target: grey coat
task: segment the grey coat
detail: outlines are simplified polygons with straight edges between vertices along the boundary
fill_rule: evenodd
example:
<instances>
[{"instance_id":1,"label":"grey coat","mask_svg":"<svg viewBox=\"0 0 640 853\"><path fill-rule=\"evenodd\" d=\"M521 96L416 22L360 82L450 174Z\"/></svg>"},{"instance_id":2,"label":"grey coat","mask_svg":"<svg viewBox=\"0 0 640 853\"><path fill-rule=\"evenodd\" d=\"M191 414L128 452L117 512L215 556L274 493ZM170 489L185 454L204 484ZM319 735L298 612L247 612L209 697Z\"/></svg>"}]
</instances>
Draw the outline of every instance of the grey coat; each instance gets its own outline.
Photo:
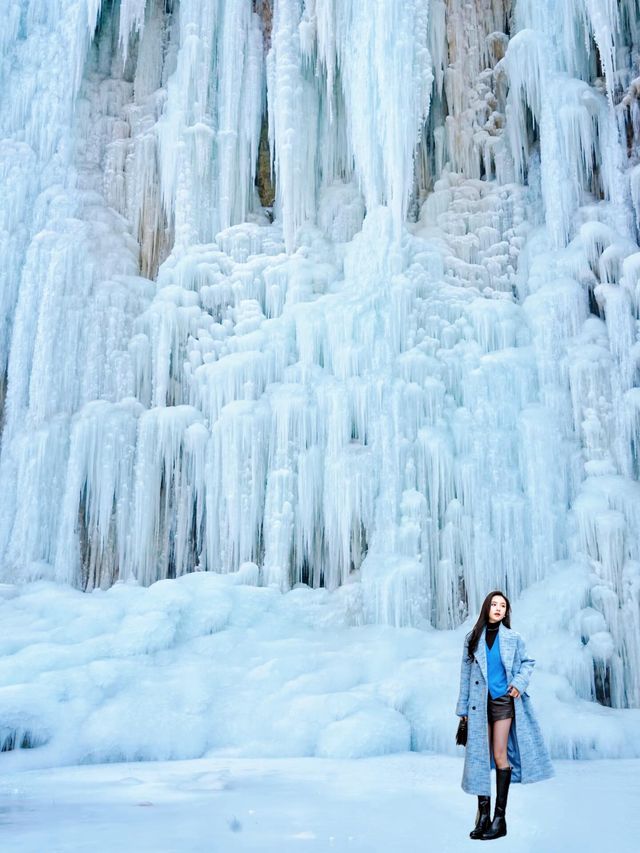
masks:
<instances>
[{"instance_id":1,"label":"grey coat","mask_svg":"<svg viewBox=\"0 0 640 853\"><path fill-rule=\"evenodd\" d=\"M514 700L515 716L510 729L508 745L508 759L512 769L512 781L526 783L535 782L551 777L554 771L535 716L529 695L526 691L535 663L533 659L527 656L523 640L519 634L501 624L498 633L501 659L504 665L509 685L516 687L522 696ZM456 712L459 716L468 715L468 734L462 783L462 788L468 793L478 795L491 795L490 769L495 766L489 747L487 717L487 701L488 689L485 633L483 630L472 662L468 658L469 634L465 639L461 668L460 689Z\"/></svg>"}]
</instances>

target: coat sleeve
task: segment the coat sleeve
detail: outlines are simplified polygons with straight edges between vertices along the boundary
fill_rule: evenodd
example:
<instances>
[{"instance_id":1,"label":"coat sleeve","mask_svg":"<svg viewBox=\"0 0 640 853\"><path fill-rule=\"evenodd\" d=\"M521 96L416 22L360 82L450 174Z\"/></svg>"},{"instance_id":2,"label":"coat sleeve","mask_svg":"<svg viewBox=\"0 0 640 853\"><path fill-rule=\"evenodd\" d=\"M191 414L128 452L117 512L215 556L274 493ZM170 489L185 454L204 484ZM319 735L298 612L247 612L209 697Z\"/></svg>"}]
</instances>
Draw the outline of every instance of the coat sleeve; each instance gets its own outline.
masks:
<instances>
[{"instance_id":1,"label":"coat sleeve","mask_svg":"<svg viewBox=\"0 0 640 853\"><path fill-rule=\"evenodd\" d=\"M468 657L468 651L469 637L465 639L461 665L460 680L460 687L458 700L455 713L459 716L468 716L469 692L470 686L471 666L471 662Z\"/></svg>"},{"instance_id":2,"label":"coat sleeve","mask_svg":"<svg viewBox=\"0 0 640 853\"><path fill-rule=\"evenodd\" d=\"M520 660L520 669L511 680L510 685L516 688L521 694L526 691L535 665L535 660L527 655L525 644L521 637L518 637L517 644L517 653Z\"/></svg>"}]
</instances>

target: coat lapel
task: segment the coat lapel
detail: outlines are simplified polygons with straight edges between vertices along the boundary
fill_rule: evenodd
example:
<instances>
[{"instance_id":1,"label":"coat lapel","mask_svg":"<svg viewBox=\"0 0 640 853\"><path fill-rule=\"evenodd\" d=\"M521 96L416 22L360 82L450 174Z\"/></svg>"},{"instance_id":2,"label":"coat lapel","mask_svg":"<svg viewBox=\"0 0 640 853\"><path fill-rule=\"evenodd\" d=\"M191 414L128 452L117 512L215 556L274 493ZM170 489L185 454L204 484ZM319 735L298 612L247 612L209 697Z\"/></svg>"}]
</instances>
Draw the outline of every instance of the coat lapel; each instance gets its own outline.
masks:
<instances>
[{"instance_id":1,"label":"coat lapel","mask_svg":"<svg viewBox=\"0 0 640 853\"><path fill-rule=\"evenodd\" d=\"M486 645L485 634L484 628L478 640L478 644L475 653L475 658L480 668L486 684L488 683L487 670Z\"/></svg>"},{"instance_id":2,"label":"coat lapel","mask_svg":"<svg viewBox=\"0 0 640 853\"><path fill-rule=\"evenodd\" d=\"M516 639L512 631L501 624L499 627L499 633L500 653L502 662L505 668L507 679L510 679L512 670L516 647Z\"/></svg>"}]
</instances>

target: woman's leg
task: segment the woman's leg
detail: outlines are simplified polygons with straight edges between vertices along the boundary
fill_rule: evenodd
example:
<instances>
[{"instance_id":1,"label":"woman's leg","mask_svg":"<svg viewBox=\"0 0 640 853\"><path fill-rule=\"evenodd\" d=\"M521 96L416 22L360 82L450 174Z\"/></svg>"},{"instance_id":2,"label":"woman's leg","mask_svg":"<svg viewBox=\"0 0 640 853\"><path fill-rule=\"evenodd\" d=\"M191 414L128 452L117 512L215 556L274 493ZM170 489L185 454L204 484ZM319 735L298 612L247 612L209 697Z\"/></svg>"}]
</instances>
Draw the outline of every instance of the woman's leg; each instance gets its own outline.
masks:
<instances>
[{"instance_id":1,"label":"woman's leg","mask_svg":"<svg viewBox=\"0 0 640 853\"><path fill-rule=\"evenodd\" d=\"M508 738L512 720L510 719L496 720L493 724L492 741L493 756L497 769L505 769L509 767L507 755L507 748Z\"/></svg>"},{"instance_id":2,"label":"woman's leg","mask_svg":"<svg viewBox=\"0 0 640 853\"><path fill-rule=\"evenodd\" d=\"M507 743L512 719L494 720L492 727L492 744L494 761L496 765L496 806L493 820L490 828L482 834L482 840L490 840L505 836L507 832L506 821L505 817L508 793L511 777L511 768L508 762L507 751Z\"/></svg>"}]
</instances>

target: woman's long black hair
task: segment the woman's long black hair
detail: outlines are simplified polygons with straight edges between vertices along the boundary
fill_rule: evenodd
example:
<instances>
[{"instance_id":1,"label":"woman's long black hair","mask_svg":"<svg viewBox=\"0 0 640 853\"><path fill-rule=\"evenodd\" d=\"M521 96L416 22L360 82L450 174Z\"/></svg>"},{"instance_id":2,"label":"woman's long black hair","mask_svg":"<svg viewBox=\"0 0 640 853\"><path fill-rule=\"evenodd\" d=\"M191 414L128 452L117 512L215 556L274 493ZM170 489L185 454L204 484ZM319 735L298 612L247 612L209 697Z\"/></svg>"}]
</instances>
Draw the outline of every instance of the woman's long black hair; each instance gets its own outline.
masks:
<instances>
[{"instance_id":1,"label":"woman's long black hair","mask_svg":"<svg viewBox=\"0 0 640 853\"><path fill-rule=\"evenodd\" d=\"M473 660L480 636L483 630L489 622L489 616L491 603L493 596L500 596L506 601L506 612L501 622L505 627L510 628L510 620L511 608L509 600L503 592L496 590L489 593L483 602L478 619L473 628L469 636L468 653L469 660Z\"/></svg>"}]
</instances>

